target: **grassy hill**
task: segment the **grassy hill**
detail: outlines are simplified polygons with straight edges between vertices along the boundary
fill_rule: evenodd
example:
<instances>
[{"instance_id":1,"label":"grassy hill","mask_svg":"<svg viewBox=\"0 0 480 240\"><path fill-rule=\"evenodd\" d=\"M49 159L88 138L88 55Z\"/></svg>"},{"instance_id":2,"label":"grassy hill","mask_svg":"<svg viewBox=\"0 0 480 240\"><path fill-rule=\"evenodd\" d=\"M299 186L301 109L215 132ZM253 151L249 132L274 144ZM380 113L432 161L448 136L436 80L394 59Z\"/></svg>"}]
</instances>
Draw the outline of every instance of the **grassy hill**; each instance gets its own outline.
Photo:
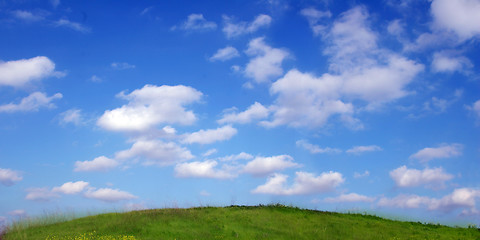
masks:
<instances>
[{"instance_id":1,"label":"grassy hill","mask_svg":"<svg viewBox=\"0 0 480 240\"><path fill-rule=\"evenodd\" d=\"M174 239L178 240L183 239L393 239L480 239L480 231L476 228L456 228L439 225L395 221L369 215L355 214L346 214L306 210L278 205L252 207L242 206L220 207L209 207L182 209L162 209L135 211L124 213L110 213L76 219L69 221L50 224L35 224L25 227L18 225L11 227L3 237L4 240L38 239L45 240L57 240L61 239L84 240L98 239L105 240Z\"/></svg>"}]
</instances>

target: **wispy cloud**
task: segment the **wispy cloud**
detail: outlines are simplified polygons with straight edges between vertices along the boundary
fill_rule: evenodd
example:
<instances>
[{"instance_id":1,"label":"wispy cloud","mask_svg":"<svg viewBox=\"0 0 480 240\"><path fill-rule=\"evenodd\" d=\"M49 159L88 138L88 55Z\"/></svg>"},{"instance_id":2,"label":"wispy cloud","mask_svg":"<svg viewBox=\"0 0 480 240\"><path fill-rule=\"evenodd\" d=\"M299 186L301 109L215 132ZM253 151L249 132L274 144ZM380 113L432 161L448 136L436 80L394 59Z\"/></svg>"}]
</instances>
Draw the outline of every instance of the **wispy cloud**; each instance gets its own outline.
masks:
<instances>
[{"instance_id":1,"label":"wispy cloud","mask_svg":"<svg viewBox=\"0 0 480 240\"><path fill-rule=\"evenodd\" d=\"M76 31L83 33L90 33L91 31L91 29L90 28L85 26L82 24L75 22L73 22L67 19L61 19L59 20L54 22L54 25L58 27L64 27L69 28Z\"/></svg>"},{"instance_id":2,"label":"wispy cloud","mask_svg":"<svg viewBox=\"0 0 480 240\"><path fill-rule=\"evenodd\" d=\"M190 14L187 19L182 23L171 27L171 30L178 30L176 29L187 31L209 31L214 30L218 27L216 23L211 21L207 21L204 17L203 14Z\"/></svg>"}]
</instances>

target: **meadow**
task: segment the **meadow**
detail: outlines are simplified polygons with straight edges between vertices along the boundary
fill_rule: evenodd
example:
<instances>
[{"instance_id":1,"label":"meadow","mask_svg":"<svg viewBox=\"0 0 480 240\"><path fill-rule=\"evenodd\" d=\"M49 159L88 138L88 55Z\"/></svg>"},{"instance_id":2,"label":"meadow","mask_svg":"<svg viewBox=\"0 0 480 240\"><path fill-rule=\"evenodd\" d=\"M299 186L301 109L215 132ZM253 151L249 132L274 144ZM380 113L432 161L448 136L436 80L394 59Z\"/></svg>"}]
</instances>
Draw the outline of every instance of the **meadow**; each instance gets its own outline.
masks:
<instances>
[{"instance_id":1,"label":"meadow","mask_svg":"<svg viewBox=\"0 0 480 240\"><path fill-rule=\"evenodd\" d=\"M20 221L10 226L4 235L0 239L5 240L21 240L28 239L51 240L118 240L169 239L173 240L188 239L389 239L393 240L414 239L480 239L480 230L475 227L464 228L414 222L395 221L371 215L354 213L336 213L302 209L277 204L275 205L215 207L201 207L184 209L178 208L144 210L121 213L109 213L63 221L59 219L41 218L34 221Z\"/></svg>"}]
</instances>

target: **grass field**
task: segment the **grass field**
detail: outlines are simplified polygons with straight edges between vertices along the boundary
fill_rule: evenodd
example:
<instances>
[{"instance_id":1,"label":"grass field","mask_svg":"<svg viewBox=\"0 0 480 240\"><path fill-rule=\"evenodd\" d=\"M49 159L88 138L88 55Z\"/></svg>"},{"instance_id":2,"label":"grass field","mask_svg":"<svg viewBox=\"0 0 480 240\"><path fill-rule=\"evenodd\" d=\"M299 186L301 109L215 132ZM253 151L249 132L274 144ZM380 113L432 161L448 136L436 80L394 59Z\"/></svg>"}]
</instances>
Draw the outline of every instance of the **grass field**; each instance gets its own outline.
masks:
<instances>
[{"instance_id":1,"label":"grass field","mask_svg":"<svg viewBox=\"0 0 480 240\"><path fill-rule=\"evenodd\" d=\"M33 224L19 223L12 225L2 239L7 240L17 240L30 239L53 240L67 239L78 240L91 240L96 239L107 240L174 239L178 240L185 239L390 239L394 240L414 239L480 239L480 231L476 228L457 228L438 225L395 221L369 215L336 213L307 210L279 205L270 205L266 206L254 206L207 207L183 209L162 209L135 211L124 213L110 213L91 216L55 223L37 221Z\"/></svg>"}]
</instances>

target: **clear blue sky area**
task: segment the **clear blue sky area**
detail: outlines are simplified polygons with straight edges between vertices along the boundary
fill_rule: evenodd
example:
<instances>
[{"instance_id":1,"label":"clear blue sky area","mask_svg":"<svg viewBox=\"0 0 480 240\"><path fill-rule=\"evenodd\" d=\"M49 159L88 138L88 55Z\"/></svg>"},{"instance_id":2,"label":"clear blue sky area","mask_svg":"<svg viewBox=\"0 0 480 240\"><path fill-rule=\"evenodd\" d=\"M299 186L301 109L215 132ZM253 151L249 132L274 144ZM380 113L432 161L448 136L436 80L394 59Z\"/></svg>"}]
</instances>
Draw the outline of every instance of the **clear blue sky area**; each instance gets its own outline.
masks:
<instances>
[{"instance_id":1,"label":"clear blue sky area","mask_svg":"<svg viewBox=\"0 0 480 240\"><path fill-rule=\"evenodd\" d=\"M242 204L249 205L280 203L318 210L367 212L409 220L451 224L480 224L480 58L480 0L290 1L286 0L224 1L52 1L2 0L0 6L0 225L19 219L59 211L88 212L152 208Z\"/></svg>"}]
</instances>

